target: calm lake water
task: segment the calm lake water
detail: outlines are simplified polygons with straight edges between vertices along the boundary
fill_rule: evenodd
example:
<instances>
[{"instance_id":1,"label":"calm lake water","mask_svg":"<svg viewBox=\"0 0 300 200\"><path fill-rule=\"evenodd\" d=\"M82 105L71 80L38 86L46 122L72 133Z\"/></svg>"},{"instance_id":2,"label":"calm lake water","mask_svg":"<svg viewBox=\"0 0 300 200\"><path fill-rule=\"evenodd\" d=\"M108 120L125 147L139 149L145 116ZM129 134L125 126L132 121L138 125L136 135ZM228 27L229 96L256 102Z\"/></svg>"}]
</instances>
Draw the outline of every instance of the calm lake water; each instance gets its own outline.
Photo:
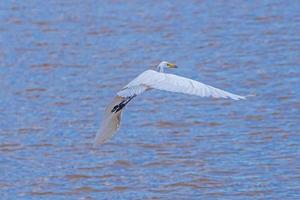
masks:
<instances>
[{"instance_id":1,"label":"calm lake water","mask_svg":"<svg viewBox=\"0 0 300 200\"><path fill-rule=\"evenodd\" d=\"M300 1L196 1L157 1L121 1L117 0L85 1L37 1L31 0L25 1L1 0L0 5L0 199L244 199L300 199ZM180 68L168 72L192 78L241 95L256 94L245 101L235 101L223 99L209 99L157 91L151 91L140 96L130 103L123 116L122 127L112 140L101 147L94 149L92 143L100 124L104 108L120 88L151 65L157 64L162 60L174 61Z\"/></svg>"}]
</instances>

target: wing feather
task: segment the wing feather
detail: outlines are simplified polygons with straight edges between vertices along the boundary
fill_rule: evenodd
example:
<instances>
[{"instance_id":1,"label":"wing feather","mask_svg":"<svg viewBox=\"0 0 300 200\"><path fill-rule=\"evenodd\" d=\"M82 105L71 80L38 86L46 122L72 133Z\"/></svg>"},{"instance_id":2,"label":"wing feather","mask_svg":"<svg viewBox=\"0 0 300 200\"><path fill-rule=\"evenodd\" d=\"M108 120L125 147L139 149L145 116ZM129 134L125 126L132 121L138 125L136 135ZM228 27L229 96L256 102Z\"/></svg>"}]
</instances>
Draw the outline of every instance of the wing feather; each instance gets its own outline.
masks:
<instances>
[{"instance_id":1,"label":"wing feather","mask_svg":"<svg viewBox=\"0 0 300 200\"><path fill-rule=\"evenodd\" d=\"M99 145L103 143L109 139L116 133L120 126L122 114L122 110L116 113L112 112L111 111L115 105L119 104L120 103L124 100L124 98L117 96L106 108L103 116L103 120L102 121L100 130L97 133L96 138L94 142L94 146Z\"/></svg>"},{"instance_id":2,"label":"wing feather","mask_svg":"<svg viewBox=\"0 0 300 200\"><path fill-rule=\"evenodd\" d=\"M230 98L236 100L245 99L245 97L234 94L202 83L194 80L173 74L161 73L151 70L147 70L141 74L136 78L132 81L119 92L118 91L118 95L124 97L131 96L134 94L138 95L139 94L150 88L155 89L163 90L173 92L182 93L186 94L199 96L204 97L225 98Z\"/></svg>"}]
</instances>

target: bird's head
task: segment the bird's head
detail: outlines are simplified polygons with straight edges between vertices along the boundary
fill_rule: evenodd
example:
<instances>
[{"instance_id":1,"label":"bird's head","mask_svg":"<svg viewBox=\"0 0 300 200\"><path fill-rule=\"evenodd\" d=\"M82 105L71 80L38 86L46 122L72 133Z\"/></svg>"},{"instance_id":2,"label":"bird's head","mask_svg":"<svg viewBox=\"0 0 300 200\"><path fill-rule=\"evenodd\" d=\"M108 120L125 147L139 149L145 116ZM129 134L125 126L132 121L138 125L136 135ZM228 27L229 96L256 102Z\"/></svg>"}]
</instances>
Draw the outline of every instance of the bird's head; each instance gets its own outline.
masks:
<instances>
[{"instance_id":1,"label":"bird's head","mask_svg":"<svg viewBox=\"0 0 300 200\"><path fill-rule=\"evenodd\" d=\"M177 65L172 63L170 63L166 61L162 61L157 67L157 68L159 72L163 72L164 68L177 68Z\"/></svg>"}]
</instances>

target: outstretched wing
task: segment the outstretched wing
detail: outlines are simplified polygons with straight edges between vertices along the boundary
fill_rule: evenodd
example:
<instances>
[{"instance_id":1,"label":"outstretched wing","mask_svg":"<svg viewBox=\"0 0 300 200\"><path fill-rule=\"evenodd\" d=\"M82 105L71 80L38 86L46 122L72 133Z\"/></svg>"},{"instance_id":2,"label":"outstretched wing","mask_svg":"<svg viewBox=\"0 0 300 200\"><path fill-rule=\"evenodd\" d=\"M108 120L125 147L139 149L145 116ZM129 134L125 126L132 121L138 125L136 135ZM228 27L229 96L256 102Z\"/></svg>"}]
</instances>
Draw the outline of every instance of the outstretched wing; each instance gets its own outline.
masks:
<instances>
[{"instance_id":1,"label":"outstretched wing","mask_svg":"<svg viewBox=\"0 0 300 200\"><path fill-rule=\"evenodd\" d=\"M116 105L119 105L123 100L124 102L124 98L117 96L106 108L104 113L100 130L97 133L94 143L95 146L103 143L107 140L111 138L115 132L119 129L121 120L122 110L121 110L117 112L112 112L112 111Z\"/></svg>"},{"instance_id":2,"label":"outstretched wing","mask_svg":"<svg viewBox=\"0 0 300 200\"><path fill-rule=\"evenodd\" d=\"M156 89L186 94L199 96L203 97L226 98L230 98L235 100L244 99L246 97L241 96L228 92L222 90L202 83L197 81L176 75L164 73L157 72L152 70L147 70L141 74L136 78L132 81L119 92L118 93L119 96L126 97L139 94L143 92L148 89Z\"/></svg>"}]
</instances>

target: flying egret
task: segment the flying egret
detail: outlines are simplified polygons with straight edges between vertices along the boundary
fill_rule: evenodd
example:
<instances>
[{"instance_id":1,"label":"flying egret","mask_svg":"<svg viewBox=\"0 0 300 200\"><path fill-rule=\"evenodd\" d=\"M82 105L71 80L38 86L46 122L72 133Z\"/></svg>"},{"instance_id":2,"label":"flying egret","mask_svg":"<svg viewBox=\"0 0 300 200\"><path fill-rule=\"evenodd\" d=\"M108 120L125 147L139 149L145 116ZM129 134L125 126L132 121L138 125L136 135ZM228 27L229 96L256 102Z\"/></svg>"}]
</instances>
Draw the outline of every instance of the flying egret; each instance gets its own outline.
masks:
<instances>
[{"instance_id":1,"label":"flying egret","mask_svg":"<svg viewBox=\"0 0 300 200\"><path fill-rule=\"evenodd\" d=\"M142 73L133 80L119 91L111 104L109 104L105 110L104 116L101 127L98 133L97 133L94 145L102 144L103 143L112 137L115 132L119 129L120 125L122 112L125 106L134 98L145 91L152 89L164 90L167 91L181 93L203 97L226 98L230 98L236 100L245 99L245 97L233 94L213 87L194 80L183 77L176 75L164 73L164 68L177 68L177 65L164 61L162 61L157 67L157 71L151 70L147 70Z\"/></svg>"}]
</instances>

